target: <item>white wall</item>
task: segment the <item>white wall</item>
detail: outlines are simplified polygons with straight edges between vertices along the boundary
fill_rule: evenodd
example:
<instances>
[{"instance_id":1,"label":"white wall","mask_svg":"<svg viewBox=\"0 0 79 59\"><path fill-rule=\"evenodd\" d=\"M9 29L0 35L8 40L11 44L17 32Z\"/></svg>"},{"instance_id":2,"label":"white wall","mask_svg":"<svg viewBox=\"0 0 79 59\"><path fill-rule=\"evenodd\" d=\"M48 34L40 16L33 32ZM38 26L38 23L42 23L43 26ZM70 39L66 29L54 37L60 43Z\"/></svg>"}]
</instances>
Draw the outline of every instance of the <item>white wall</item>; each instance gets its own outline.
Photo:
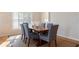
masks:
<instances>
[{"instance_id":1,"label":"white wall","mask_svg":"<svg viewBox=\"0 0 79 59\"><path fill-rule=\"evenodd\" d=\"M66 37L75 39L79 40L79 13L75 12L54 12L50 13L51 15L50 20L51 18L51 22L59 24L58 35L61 35Z\"/></svg>"}]
</instances>

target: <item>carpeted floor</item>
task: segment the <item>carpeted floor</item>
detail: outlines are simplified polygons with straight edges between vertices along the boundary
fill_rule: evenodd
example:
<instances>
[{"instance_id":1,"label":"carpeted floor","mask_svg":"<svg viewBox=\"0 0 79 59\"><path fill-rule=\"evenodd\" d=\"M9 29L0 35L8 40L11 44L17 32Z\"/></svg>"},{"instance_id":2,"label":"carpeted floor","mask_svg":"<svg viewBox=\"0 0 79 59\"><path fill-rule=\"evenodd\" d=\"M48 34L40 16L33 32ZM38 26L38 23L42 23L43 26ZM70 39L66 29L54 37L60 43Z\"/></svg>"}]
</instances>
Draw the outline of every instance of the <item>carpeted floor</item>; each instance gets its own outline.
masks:
<instances>
[{"instance_id":1,"label":"carpeted floor","mask_svg":"<svg viewBox=\"0 0 79 59\"><path fill-rule=\"evenodd\" d=\"M19 36L21 35L17 36L15 40L7 45L7 47L27 47L27 42L25 45L25 43L22 39L21 41L21 36ZM31 39L30 43L30 47L38 47L36 46L38 41L39 40L33 40ZM45 43L42 45L40 46L42 47L45 46L43 47L47 46L47 43Z\"/></svg>"}]
</instances>

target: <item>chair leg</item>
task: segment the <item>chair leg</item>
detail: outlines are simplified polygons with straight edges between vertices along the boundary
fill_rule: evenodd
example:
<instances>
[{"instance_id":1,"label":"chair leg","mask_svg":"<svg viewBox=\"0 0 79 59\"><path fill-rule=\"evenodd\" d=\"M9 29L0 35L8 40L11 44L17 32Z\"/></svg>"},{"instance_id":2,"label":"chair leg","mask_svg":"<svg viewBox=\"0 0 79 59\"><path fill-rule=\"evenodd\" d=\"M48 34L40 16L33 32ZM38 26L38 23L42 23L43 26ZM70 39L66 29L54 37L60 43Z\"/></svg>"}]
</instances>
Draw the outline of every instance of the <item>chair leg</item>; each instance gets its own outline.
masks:
<instances>
[{"instance_id":1,"label":"chair leg","mask_svg":"<svg viewBox=\"0 0 79 59\"><path fill-rule=\"evenodd\" d=\"M26 42L27 38L26 39L24 35L22 35L21 37L21 41L23 38L23 41L26 45L27 40Z\"/></svg>"},{"instance_id":2,"label":"chair leg","mask_svg":"<svg viewBox=\"0 0 79 59\"><path fill-rule=\"evenodd\" d=\"M51 47L51 42L48 42L48 47ZM55 38L55 47L57 47L57 42Z\"/></svg>"},{"instance_id":3,"label":"chair leg","mask_svg":"<svg viewBox=\"0 0 79 59\"><path fill-rule=\"evenodd\" d=\"M41 39L39 39L39 46L41 46Z\"/></svg>"},{"instance_id":4,"label":"chair leg","mask_svg":"<svg viewBox=\"0 0 79 59\"><path fill-rule=\"evenodd\" d=\"M50 47L50 42L48 42L48 47Z\"/></svg>"},{"instance_id":5,"label":"chair leg","mask_svg":"<svg viewBox=\"0 0 79 59\"><path fill-rule=\"evenodd\" d=\"M23 38L23 33L21 36L21 41Z\"/></svg>"},{"instance_id":6,"label":"chair leg","mask_svg":"<svg viewBox=\"0 0 79 59\"><path fill-rule=\"evenodd\" d=\"M28 40L27 46L28 45L29 48L30 40L31 39L26 39Z\"/></svg>"},{"instance_id":7,"label":"chair leg","mask_svg":"<svg viewBox=\"0 0 79 59\"><path fill-rule=\"evenodd\" d=\"M25 45L27 41L27 38L24 39Z\"/></svg>"},{"instance_id":8,"label":"chair leg","mask_svg":"<svg viewBox=\"0 0 79 59\"><path fill-rule=\"evenodd\" d=\"M79 44L78 44L74 47L79 47Z\"/></svg>"},{"instance_id":9,"label":"chair leg","mask_svg":"<svg viewBox=\"0 0 79 59\"><path fill-rule=\"evenodd\" d=\"M55 38L55 47L57 47L57 42Z\"/></svg>"}]
</instances>

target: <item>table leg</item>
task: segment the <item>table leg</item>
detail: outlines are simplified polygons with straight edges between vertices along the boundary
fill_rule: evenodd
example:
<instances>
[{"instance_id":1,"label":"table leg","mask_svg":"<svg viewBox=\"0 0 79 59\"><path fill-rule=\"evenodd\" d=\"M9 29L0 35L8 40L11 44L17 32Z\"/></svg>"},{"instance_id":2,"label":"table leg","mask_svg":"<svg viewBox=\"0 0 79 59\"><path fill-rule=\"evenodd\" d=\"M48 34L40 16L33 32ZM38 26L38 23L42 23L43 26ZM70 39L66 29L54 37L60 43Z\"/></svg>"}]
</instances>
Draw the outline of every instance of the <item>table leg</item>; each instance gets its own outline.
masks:
<instances>
[{"instance_id":1,"label":"table leg","mask_svg":"<svg viewBox=\"0 0 79 59\"><path fill-rule=\"evenodd\" d=\"M40 38L39 39L37 43L37 46L41 46L42 45L41 42L42 42ZM37 34L40 36L40 33Z\"/></svg>"}]
</instances>

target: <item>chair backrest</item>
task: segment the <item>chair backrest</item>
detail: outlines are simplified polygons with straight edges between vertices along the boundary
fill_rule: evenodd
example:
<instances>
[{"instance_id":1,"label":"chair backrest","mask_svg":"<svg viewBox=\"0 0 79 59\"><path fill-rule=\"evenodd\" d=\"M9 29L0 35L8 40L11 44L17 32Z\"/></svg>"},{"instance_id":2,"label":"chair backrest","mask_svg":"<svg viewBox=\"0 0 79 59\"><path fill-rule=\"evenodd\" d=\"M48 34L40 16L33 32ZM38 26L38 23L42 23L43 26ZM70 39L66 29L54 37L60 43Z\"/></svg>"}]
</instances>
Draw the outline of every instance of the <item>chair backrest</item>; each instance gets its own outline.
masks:
<instances>
[{"instance_id":1,"label":"chair backrest","mask_svg":"<svg viewBox=\"0 0 79 59\"><path fill-rule=\"evenodd\" d=\"M25 35L25 32L23 24L20 24L21 28L21 31L22 35Z\"/></svg>"},{"instance_id":2,"label":"chair backrest","mask_svg":"<svg viewBox=\"0 0 79 59\"><path fill-rule=\"evenodd\" d=\"M47 23L47 28L50 29L50 26L54 24L52 23Z\"/></svg>"},{"instance_id":3,"label":"chair backrest","mask_svg":"<svg viewBox=\"0 0 79 59\"><path fill-rule=\"evenodd\" d=\"M23 23L23 24L25 31L25 37L29 39L29 32L28 23Z\"/></svg>"},{"instance_id":4,"label":"chair backrest","mask_svg":"<svg viewBox=\"0 0 79 59\"><path fill-rule=\"evenodd\" d=\"M48 36L48 38L51 42L51 40L55 40L56 39L58 27L60 25L49 25L50 29L49 27Z\"/></svg>"}]
</instances>

